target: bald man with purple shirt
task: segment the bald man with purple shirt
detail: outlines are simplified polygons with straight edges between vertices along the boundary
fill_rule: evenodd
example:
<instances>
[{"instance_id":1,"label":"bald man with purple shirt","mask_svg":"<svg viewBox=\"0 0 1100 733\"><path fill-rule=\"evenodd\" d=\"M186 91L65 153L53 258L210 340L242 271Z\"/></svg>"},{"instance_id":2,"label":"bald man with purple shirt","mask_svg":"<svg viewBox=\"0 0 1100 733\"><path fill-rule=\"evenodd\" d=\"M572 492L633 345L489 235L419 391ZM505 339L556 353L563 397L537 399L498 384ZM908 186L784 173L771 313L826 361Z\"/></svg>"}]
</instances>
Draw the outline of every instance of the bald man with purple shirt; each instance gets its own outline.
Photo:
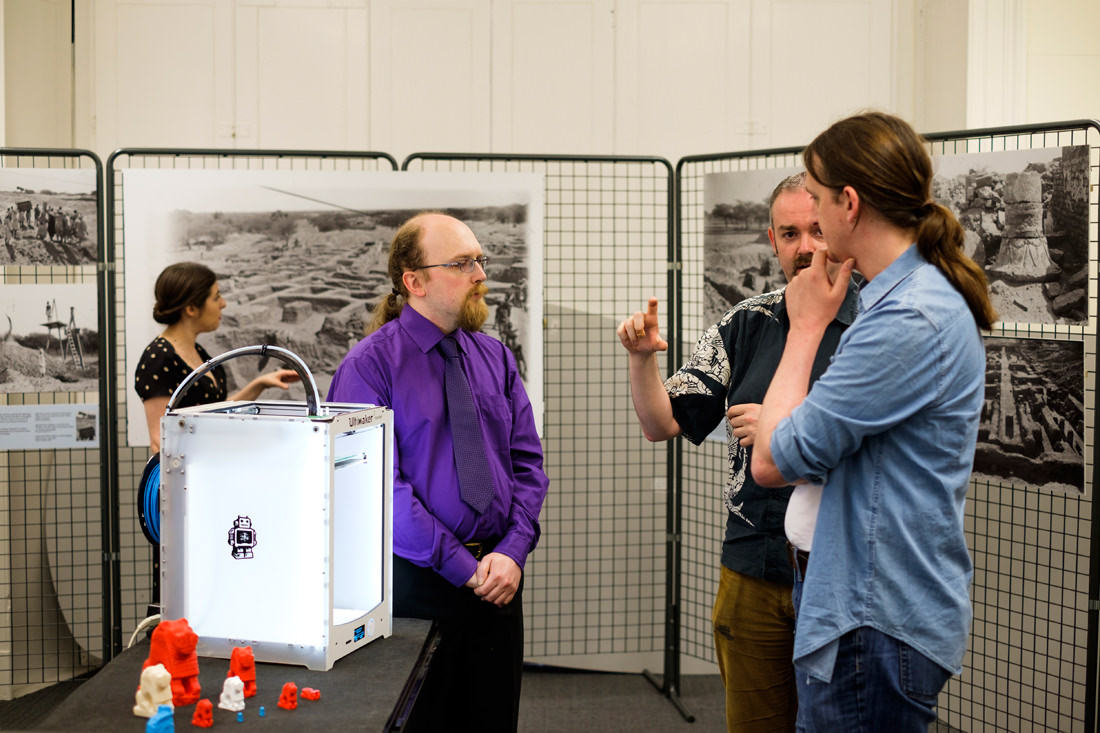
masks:
<instances>
[{"instance_id":1,"label":"bald man with purple shirt","mask_svg":"<svg viewBox=\"0 0 1100 733\"><path fill-rule=\"evenodd\" d=\"M517 730L523 650L522 588L524 563L540 537L538 520L548 485L532 410L510 349L479 331L489 312L484 300L487 259L471 229L455 218L437 213L422 213L407 221L393 237L388 269L394 288L377 306L366 338L353 347L336 372L327 398L331 401L386 405L394 411L395 433L393 614L431 619L440 623L441 642L405 730ZM457 350L473 401L485 458L484 469L492 485L491 498L479 509L460 495L458 462L467 448L456 448L444 380L447 348Z\"/></svg>"}]
</instances>

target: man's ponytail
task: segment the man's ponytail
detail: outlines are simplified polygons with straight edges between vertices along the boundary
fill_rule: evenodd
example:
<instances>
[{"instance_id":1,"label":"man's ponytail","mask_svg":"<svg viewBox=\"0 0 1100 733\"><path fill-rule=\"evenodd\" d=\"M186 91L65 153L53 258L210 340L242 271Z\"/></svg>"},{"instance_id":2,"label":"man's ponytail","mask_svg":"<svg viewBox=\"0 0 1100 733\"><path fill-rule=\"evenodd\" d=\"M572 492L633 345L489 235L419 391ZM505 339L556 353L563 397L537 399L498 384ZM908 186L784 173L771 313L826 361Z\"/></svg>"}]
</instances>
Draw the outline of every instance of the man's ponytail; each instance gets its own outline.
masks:
<instances>
[{"instance_id":1,"label":"man's ponytail","mask_svg":"<svg viewBox=\"0 0 1100 733\"><path fill-rule=\"evenodd\" d=\"M839 121L818 136L802 153L808 173L825 187L838 191L849 185L858 193L861 202L895 226L916 233L917 247L924 258L939 269L963 297L980 328L989 330L997 317L989 297L987 282L983 270L963 252L963 229L952 212L931 199L932 166L925 142L903 119L880 112L867 112Z\"/></svg>"}]
</instances>

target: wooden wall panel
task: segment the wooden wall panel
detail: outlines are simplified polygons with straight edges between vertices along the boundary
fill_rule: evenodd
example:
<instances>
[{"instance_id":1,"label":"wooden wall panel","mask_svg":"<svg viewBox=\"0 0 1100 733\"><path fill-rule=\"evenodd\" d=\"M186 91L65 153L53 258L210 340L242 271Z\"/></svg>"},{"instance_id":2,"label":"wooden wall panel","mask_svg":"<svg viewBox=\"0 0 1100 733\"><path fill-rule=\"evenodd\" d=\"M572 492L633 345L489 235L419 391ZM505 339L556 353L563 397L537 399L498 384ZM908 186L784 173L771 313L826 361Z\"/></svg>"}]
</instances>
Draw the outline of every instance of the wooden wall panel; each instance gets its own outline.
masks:
<instances>
[{"instance_id":1,"label":"wooden wall panel","mask_svg":"<svg viewBox=\"0 0 1100 733\"><path fill-rule=\"evenodd\" d=\"M366 0L355 3L330 3L325 7L309 4L243 7L238 10L236 54L237 102L237 145L244 147L291 149L364 149L368 147L369 105L367 27L368 14Z\"/></svg>"},{"instance_id":2,"label":"wooden wall panel","mask_svg":"<svg viewBox=\"0 0 1100 733\"><path fill-rule=\"evenodd\" d=\"M375 0L371 3L370 46L371 147L394 155L398 160L415 151L484 151L490 149L491 17L489 0Z\"/></svg>"},{"instance_id":3,"label":"wooden wall panel","mask_svg":"<svg viewBox=\"0 0 1100 733\"><path fill-rule=\"evenodd\" d=\"M751 147L748 105L752 74L752 63L748 0L710 1L658 0L625 0L617 4L616 50L616 153L661 155L673 161L684 155Z\"/></svg>"},{"instance_id":4,"label":"wooden wall panel","mask_svg":"<svg viewBox=\"0 0 1100 733\"><path fill-rule=\"evenodd\" d=\"M192 1L188 3L101 2L97 5L96 68L97 89L95 106L97 149L108 152L119 146L209 146L214 144L217 115L215 105L216 74L222 73L216 62L214 50L222 32L216 22L215 2Z\"/></svg>"},{"instance_id":5,"label":"wooden wall panel","mask_svg":"<svg viewBox=\"0 0 1100 733\"><path fill-rule=\"evenodd\" d=\"M492 147L494 152L522 152L608 154L613 149L614 121L614 4L609 0L519 0L493 3Z\"/></svg>"}]
</instances>

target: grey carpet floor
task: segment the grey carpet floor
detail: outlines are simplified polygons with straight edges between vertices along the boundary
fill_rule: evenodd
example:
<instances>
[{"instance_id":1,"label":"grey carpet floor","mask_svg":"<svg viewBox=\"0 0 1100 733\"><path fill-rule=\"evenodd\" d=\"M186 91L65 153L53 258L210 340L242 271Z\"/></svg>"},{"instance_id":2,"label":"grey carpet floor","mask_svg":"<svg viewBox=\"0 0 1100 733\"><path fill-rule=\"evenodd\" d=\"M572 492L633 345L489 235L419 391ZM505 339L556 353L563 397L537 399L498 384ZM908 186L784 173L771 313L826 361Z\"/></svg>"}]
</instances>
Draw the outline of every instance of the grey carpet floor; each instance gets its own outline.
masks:
<instances>
[{"instance_id":1,"label":"grey carpet floor","mask_svg":"<svg viewBox=\"0 0 1100 733\"><path fill-rule=\"evenodd\" d=\"M523 733L557 733L588 731L607 733L626 731L642 733L676 731L707 733L725 731L724 692L720 678L716 675L682 676L679 696L686 710L696 719L689 723L673 703L642 675L585 672L528 666L524 675L519 730Z\"/></svg>"},{"instance_id":2,"label":"grey carpet floor","mask_svg":"<svg viewBox=\"0 0 1100 733\"><path fill-rule=\"evenodd\" d=\"M27 695L8 701L0 701L0 731L22 731L33 730L82 683L83 679L75 679L59 683Z\"/></svg>"}]
</instances>

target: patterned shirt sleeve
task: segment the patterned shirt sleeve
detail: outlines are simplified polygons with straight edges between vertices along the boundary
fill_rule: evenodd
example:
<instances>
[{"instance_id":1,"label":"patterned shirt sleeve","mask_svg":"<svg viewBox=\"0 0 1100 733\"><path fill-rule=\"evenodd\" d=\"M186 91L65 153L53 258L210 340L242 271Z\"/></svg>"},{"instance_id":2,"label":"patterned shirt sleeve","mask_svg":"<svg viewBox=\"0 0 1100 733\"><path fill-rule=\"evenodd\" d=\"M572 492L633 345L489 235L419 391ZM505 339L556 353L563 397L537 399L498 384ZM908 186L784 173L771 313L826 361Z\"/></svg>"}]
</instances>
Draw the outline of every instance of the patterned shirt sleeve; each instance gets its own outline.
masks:
<instances>
[{"instance_id":1,"label":"patterned shirt sleeve","mask_svg":"<svg viewBox=\"0 0 1100 733\"><path fill-rule=\"evenodd\" d=\"M728 391L731 375L729 356L720 332L721 323L710 327L702 334L689 360L665 382L665 387L671 399L673 412L684 436L697 446L710 434L724 417L726 396Z\"/></svg>"}]
</instances>

